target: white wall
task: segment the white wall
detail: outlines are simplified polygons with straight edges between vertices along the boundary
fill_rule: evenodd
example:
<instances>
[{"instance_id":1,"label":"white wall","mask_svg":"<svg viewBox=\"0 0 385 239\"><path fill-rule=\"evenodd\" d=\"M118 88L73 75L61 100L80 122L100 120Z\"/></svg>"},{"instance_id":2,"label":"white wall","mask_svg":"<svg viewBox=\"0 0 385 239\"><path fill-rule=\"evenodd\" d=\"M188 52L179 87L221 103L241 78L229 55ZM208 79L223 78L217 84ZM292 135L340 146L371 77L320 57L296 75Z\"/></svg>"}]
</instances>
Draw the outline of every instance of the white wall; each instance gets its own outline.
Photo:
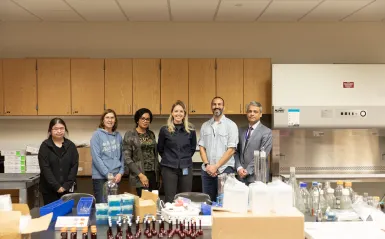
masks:
<instances>
[{"instance_id":1,"label":"white wall","mask_svg":"<svg viewBox=\"0 0 385 239\"><path fill-rule=\"evenodd\" d=\"M47 137L48 125L51 117L38 117L38 119L30 117L26 119L15 117L9 119L2 117L0 120L0 151L3 149L24 149L28 145L32 145L38 147ZM68 117L63 117L69 130L68 138L72 140L75 144L90 143L91 136L98 126L99 122L99 117L78 117L74 118ZM135 127L133 117L118 117L119 121L118 130L123 137L126 131ZM166 122L166 117L159 118L155 117L150 127L154 132L157 138L160 129ZM195 118L190 120L197 129L197 136L199 141L200 126L210 117ZM248 120L243 116L228 116L232 119L240 126L246 125ZM199 162L201 161L199 153L195 153L193 160Z\"/></svg>"},{"instance_id":2,"label":"white wall","mask_svg":"<svg viewBox=\"0 0 385 239\"><path fill-rule=\"evenodd\" d=\"M271 57L274 63L385 63L385 23L220 23L136 23L122 22L120 23L0 23L0 57L166 57L189 57L193 58L204 57Z\"/></svg>"}]
</instances>

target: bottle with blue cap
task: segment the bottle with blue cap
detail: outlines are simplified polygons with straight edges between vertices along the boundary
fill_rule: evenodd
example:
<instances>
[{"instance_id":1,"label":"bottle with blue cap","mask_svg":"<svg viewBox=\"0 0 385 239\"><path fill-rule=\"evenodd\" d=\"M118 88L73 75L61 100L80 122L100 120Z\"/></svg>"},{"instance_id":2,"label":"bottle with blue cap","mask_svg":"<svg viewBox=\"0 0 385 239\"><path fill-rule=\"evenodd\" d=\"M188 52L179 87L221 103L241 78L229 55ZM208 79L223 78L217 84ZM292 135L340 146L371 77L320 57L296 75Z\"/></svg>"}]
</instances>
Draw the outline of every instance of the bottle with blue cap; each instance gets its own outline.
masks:
<instances>
[{"instance_id":1,"label":"bottle with blue cap","mask_svg":"<svg viewBox=\"0 0 385 239\"><path fill-rule=\"evenodd\" d=\"M301 196L303 199L305 207L305 213L309 213L310 211L310 201L311 203L309 191L307 189L307 183L303 182L300 182L300 192Z\"/></svg>"}]
</instances>

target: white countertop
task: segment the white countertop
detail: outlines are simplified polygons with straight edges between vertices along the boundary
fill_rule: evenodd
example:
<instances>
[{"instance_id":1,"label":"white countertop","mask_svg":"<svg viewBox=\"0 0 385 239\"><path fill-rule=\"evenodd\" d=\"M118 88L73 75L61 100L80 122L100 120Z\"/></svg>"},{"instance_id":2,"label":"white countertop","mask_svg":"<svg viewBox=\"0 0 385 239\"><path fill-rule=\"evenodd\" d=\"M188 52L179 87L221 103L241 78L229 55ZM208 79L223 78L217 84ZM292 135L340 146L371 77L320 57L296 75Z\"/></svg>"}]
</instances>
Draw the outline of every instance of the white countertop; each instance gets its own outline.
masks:
<instances>
[{"instance_id":1,"label":"white countertop","mask_svg":"<svg viewBox=\"0 0 385 239\"><path fill-rule=\"evenodd\" d=\"M308 239L356 239L376 239L385 238L385 231L383 226L380 227L378 223L372 222L305 222L305 237Z\"/></svg>"},{"instance_id":2,"label":"white countertop","mask_svg":"<svg viewBox=\"0 0 385 239\"><path fill-rule=\"evenodd\" d=\"M296 174L296 178L299 179L320 179L318 178L327 179L340 179L352 178L356 179L363 178L385 178L385 174ZM280 175L286 178L288 178L291 176L288 174L282 174Z\"/></svg>"}]
</instances>

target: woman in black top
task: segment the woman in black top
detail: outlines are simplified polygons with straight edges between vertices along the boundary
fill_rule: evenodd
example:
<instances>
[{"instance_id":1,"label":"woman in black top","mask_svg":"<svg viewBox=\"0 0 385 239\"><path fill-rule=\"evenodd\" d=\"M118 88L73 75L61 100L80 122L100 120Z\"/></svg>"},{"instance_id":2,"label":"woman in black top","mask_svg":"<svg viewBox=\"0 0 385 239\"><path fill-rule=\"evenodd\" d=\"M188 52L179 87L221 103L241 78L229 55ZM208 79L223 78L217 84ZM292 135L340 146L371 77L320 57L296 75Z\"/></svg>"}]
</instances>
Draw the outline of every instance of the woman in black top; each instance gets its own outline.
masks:
<instances>
[{"instance_id":1,"label":"woman in black top","mask_svg":"<svg viewBox=\"0 0 385 239\"><path fill-rule=\"evenodd\" d=\"M64 137L65 133L68 132L65 122L59 118L55 118L50 121L48 131L49 137L41 144L38 156L39 164L41 172L40 177L40 192L43 194L44 206L59 199L63 195L73 191L76 183L76 179L78 168L79 155L75 144L71 141Z\"/></svg>"},{"instance_id":2,"label":"woman in black top","mask_svg":"<svg viewBox=\"0 0 385 239\"><path fill-rule=\"evenodd\" d=\"M158 141L158 151L161 157L161 172L165 194L165 202L172 202L177 192L191 192L192 188L192 157L195 153L197 142L196 137L196 133L192 125L188 122L188 118L185 105L182 101L177 101L172 107L170 116L167 122L167 126L165 126L160 129Z\"/></svg>"}]
</instances>

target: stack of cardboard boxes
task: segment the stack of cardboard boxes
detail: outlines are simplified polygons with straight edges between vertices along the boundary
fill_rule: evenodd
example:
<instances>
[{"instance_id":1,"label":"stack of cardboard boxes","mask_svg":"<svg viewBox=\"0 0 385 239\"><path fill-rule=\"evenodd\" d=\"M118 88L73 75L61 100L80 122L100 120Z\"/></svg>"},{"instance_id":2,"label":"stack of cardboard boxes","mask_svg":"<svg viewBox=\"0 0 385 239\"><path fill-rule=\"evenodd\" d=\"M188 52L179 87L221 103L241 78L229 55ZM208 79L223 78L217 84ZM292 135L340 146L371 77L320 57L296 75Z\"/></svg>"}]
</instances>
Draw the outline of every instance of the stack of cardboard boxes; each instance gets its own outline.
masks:
<instances>
[{"instance_id":1,"label":"stack of cardboard boxes","mask_svg":"<svg viewBox=\"0 0 385 239\"><path fill-rule=\"evenodd\" d=\"M91 152L89 147L85 147L81 148L77 148L79 155L79 159L78 174L76 175L81 176L91 176L92 174L92 159Z\"/></svg>"},{"instance_id":2,"label":"stack of cardboard boxes","mask_svg":"<svg viewBox=\"0 0 385 239\"><path fill-rule=\"evenodd\" d=\"M39 148L31 146L27 146L26 150L27 154L26 159L26 173L40 173L40 170L38 158Z\"/></svg>"},{"instance_id":3,"label":"stack of cardboard boxes","mask_svg":"<svg viewBox=\"0 0 385 239\"><path fill-rule=\"evenodd\" d=\"M4 173L26 173L26 151L24 150L1 150L1 155L4 156Z\"/></svg>"}]
</instances>

